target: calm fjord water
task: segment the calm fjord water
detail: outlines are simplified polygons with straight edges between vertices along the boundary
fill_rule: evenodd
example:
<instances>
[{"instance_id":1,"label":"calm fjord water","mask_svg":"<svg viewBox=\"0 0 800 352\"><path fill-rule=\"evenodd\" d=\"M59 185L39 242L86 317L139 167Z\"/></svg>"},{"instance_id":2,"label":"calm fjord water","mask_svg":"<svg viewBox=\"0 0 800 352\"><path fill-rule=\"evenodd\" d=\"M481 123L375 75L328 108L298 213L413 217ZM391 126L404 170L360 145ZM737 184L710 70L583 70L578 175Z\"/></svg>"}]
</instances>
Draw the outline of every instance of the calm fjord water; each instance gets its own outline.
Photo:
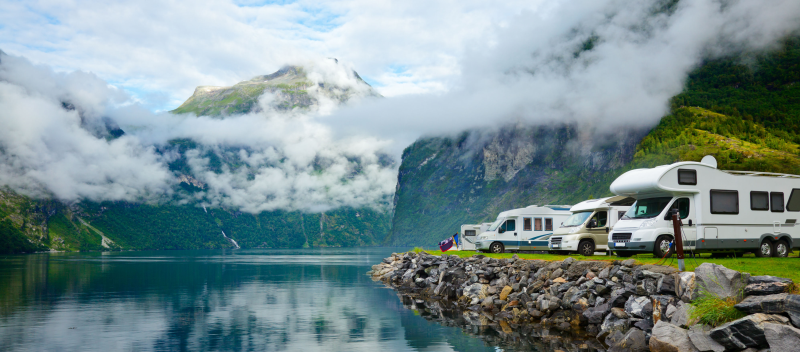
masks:
<instances>
[{"instance_id":1,"label":"calm fjord water","mask_svg":"<svg viewBox=\"0 0 800 352\"><path fill-rule=\"evenodd\" d=\"M0 350L9 351L376 351L477 351L494 350L478 338L467 335L459 328L444 326L426 320L405 308L395 292L365 275L371 266L400 248L351 248L347 249L174 251L34 254L0 257Z\"/></svg>"}]
</instances>

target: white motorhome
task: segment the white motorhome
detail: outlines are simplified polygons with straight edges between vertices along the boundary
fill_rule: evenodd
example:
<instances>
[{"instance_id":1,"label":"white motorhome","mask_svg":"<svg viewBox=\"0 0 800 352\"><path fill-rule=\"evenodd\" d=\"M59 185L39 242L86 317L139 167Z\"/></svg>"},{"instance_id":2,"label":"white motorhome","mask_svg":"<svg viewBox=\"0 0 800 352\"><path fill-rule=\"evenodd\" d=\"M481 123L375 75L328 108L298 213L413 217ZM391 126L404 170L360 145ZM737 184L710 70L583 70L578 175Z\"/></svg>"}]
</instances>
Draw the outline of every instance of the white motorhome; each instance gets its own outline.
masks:
<instances>
[{"instance_id":1,"label":"white motorhome","mask_svg":"<svg viewBox=\"0 0 800 352\"><path fill-rule=\"evenodd\" d=\"M461 229L460 233L461 235L459 239L459 246L460 250L469 250L473 251L476 250L475 243L477 240L479 235L487 230L491 225L491 223L484 223L480 224L467 224L461 225Z\"/></svg>"},{"instance_id":2,"label":"white motorhome","mask_svg":"<svg viewBox=\"0 0 800 352\"><path fill-rule=\"evenodd\" d=\"M616 196L600 199L587 200L575 205L570 209L571 215L554 233L549 240L549 251L577 252L582 255L587 256L593 255L595 251L607 251L608 235L610 230L629 209L635 199L625 196Z\"/></svg>"},{"instance_id":3,"label":"white motorhome","mask_svg":"<svg viewBox=\"0 0 800 352\"><path fill-rule=\"evenodd\" d=\"M669 255L674 233L671 217L673 212L678 212L682 223L681 229L684 249L699 252L754 252L758 257L771 256L785 257L794 248L800 247L800 227L796 226L800 214L800 176L760 172L728 171L718 170L716 160L711 156L707 156L700 162L680 162L648 169L639 169L628 171L616 179L609 187L614 194L632 197L637 200L623 218L615 225L610 234L608 246L620 256L629 256L636 253L653 252L658 258Z\"/></svg>"},{"instance_id":4,"label":"white motorhome","mask_svg":"<svg viewBox=\"0 0 800 352\"><path fill-rule=\"evenodd\" d=\"M540 206L532 205L527 207L505 211L500 213L497 218L486 231L478 236L475 247L479 251L489 251L493 253L502 253L506 251L543 251L548 250L548 239L552 234L556 225L566 220L571 214L569 210L571 206L567 205L550 205Z\"/></svg>"}]
</instances>

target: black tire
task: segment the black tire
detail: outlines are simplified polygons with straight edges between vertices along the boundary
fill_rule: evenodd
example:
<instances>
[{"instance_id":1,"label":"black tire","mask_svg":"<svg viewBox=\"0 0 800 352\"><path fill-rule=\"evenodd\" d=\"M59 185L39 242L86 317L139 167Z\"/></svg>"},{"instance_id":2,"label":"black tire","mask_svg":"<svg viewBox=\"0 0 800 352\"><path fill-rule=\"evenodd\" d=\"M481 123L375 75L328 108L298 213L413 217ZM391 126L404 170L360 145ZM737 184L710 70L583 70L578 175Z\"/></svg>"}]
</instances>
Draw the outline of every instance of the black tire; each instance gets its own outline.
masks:
<instances>
[{"instance_id":1,"label":"black tire","mask_svg":"<svg viewBox=\"0 0 800 352\"><path fill-rule=\"evenodd\" d=\"M585 256L591 256L594 254L595 248L594 242L590 240L583 240L579 242L578 249L578 254Z\"/></svg>"},{"instance_id":2,"label":"black tire","mask_svg":"<svg viewBox=\"0 0 800 352\"><path fill-rule=\"evenodd\" d=\"M489 250L492 253L497 253L497 254L505 252L503 244L499 242L495 242L491 244Z\"/></svg>"},{"instance_id":3,"label":"black tire","mask_svg":"<svg viewBox=\"0 0 800 352\"><path fill-rule=\"evenodd\" d=\"M789 251L790 249L788 244L787 241L782 239L782 240L777 241L774 245L774 249L773 254L774 257L788 257Z\"/></svg>"},{"instance_id":4,"label":"black tire","mask_svg":"<svg viewBox=\"0 0 800 352\"><path fill-rule=\"evenodd\" d=\"M633 256L635 253L631 252L624 252L616 251L615 253L617 257L621 257L626 258Z\"/></svg>"},{"instance_id":5,"label":"black tire","mask_svg":"<svg viewBox=\"0 0 800 352\"><path fill-rule=\"evenodd\" d=\"M766 239L762 241L758 248L754 253L756 257L772 257L773 253L775 252L774 248L774 244L770 241Z\"/></svg>"},{"instance_id":6,"label":"black tire","mask_svg":"<svg viewBox=\"0 0 800 352\"><path fill-rule=\"evenodd\" d=\"M672 236L663 235L658 237L654 245L653 253L655 257L659 259L672 256L674 251L670 248L670 244L672 240Z\"/></svg>"}]
</instances>

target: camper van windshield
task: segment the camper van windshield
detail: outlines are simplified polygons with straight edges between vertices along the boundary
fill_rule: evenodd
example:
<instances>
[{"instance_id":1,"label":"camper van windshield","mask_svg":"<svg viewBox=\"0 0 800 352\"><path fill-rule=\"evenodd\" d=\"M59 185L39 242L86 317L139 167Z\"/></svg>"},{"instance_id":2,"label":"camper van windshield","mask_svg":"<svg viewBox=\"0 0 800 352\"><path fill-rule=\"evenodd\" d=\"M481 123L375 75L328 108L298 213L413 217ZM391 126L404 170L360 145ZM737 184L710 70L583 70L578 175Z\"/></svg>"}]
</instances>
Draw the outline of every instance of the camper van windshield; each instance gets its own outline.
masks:
<instances>
[{"instance_id":1,"label":"camper van windshield","mask_svg":"<svg viewBox=\"0 0 800 352\"><path fill-rule=\"evenodd\" d=\"M583 212L578 212L574 213L563 223L562 227L569 227L578 226L584 223L587 218L594 212L592 211L585 211Z\"/></svg>"},{"instance_id":2,"label":"camper van windshield","mask_svg":"<svg viewBox=\"0 0 800 352\"><path fill-rule=\"evenodd\" d=\"M503 218L498 218L494 223L493 222L489 228L489 231L495 231L502 223L505 219Z\"/></svg>"},{"instance_id":3,"label":"camper van windshield","mask_svg":"<svg viewBox=\"0 0 800 352\"><path fill-rule=\"evenodd\" d=\"M623 217L622 219L639 219L652 218L658 216L661 212L668 204L672 199L672 197L655 197L657 198L638 199Z\"/></svg>"}]
</instances>

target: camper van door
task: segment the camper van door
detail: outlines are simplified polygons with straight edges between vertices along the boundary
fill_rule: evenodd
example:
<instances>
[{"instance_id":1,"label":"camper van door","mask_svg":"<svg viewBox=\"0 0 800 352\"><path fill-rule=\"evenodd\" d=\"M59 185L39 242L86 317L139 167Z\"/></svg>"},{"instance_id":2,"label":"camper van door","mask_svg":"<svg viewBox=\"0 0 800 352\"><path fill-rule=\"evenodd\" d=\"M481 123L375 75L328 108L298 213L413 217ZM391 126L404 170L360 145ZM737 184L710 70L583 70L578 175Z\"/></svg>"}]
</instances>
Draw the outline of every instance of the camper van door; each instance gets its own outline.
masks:
<instances>
[{"instance_id":1,"label":"camper van door","mask_svg":"<svg viewBox=\"0 0 800 352\"><path fill-rule=\"evenodd\" d=\"M505 221L498 229L498 237L504 245L506 250L512 249L515 250L519 248L519 227L521 218L513 217L508 217Z\"/></svg>"},{"instance_id":2,"label":"camper van door","mask_svg":"<svg viewBox=\"0 0 800 352\"><path fill-rule=\"evenodd\" d=\"M592 236L593 240L595 244L600 243L608 243L608 234L610 227L608 213L608 211L603 209L598 209L592 216L587 224L591 224L595 226L589 229L587 225L587 230Z\"/></svg>"}]
</instances>

